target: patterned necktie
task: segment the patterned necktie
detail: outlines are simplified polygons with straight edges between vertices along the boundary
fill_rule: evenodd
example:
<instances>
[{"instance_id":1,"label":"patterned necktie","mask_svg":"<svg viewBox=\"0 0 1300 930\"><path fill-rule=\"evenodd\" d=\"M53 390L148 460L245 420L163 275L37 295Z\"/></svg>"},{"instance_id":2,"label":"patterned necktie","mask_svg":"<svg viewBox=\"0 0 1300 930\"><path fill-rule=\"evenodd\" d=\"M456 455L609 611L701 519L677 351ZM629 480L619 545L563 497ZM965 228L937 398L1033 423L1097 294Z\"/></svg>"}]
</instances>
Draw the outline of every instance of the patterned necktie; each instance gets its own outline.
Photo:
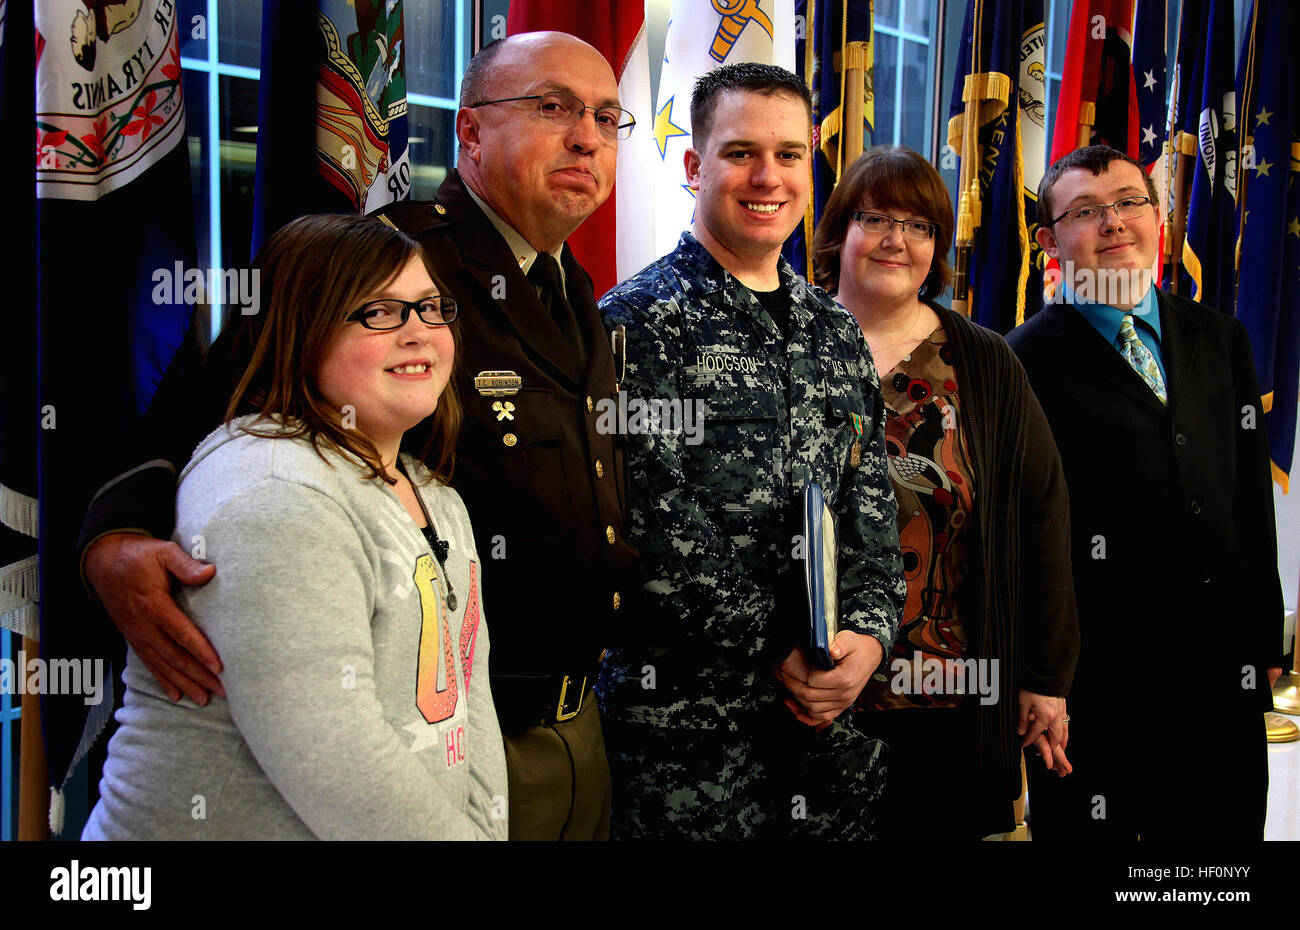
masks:
<instances>
[{"instance_id":1,"label":"patterned necktie","mask_svg":"<svg viewBox=\"0 0 1300 930\"><path fill-rule=\"evenodd\" d=\"M575 352L581 370L586 370L586 356L585 347L575 314L565 295L560 276L558 263L550 253L539 252L527 276L528 280L537 288L540 301L550 314L552 320Z\"/></svg>"},{"instance_id":2,"label":"patterned necktie","mask_svg":"<svg viewBox=\"0 0 1300 930\"><path fill-rule=\"evenodd\" d=\"M1132 314L1125 314L1121 321L1119 333L1124 343L1120 351L1122 356L1143 379L1163 404L1167 404L1167 393L1164 380L1153 355L1140 339L1136 333Z\"/></svg>"}]
</instances>

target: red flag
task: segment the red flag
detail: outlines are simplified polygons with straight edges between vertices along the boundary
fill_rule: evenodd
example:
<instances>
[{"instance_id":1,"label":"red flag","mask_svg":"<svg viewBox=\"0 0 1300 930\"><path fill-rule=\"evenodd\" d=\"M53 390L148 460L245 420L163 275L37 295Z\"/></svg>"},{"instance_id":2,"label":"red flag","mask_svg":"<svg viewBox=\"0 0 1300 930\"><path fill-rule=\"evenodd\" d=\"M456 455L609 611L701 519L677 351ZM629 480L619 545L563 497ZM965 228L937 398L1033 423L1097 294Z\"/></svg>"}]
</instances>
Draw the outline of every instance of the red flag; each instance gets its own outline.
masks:
<instances>
[{"instance_id":1,"label":"red flag","mask_svg":"<svg viewBox=\"0 0 1300 930\"><path fill-rule=\"evenodd\" d=\"M1105 144L1124 152L1152 174L1166 134L1163 124L1149 115L1163 107L1164 77L1164 0L1076 0L1072 7L1061 88L1057 106L1050 158L1053 163L1073 150L1092 144ZM1148 128L1144 134L1138 93L1140 85L1147 95ZM1163 227L1154 271L1158 281L1163 269ZM1135 8L1141 36L1135 44ZM1050 259L1049 266L1059 275L1059 265Z\"/></svg>"},{"instance_id":2,"label":"red flag","mask_svg":"<svg viewBox=\"0 0 1300 930\"><path fill-rule=\"evenodd\" d=\"M633 79L629 65L636 47L645 43L645 16L643 0L611 0L606 4L578 4L562 0L515 0L510 6L506 29L510 35L524 32L550 30L568 33L584 40L600 51L610 63L620 88L620 102L638 121L637 133L649 131L648 98L643 109L625 93L625 79ZM578 260L593 278L595 295L599 298L619 281L616 252L617 228L617 185L607 201L591 215L567 241ZM620 142L620 162L624 161L625 144ZM640 83L648 87L648 71ZM625 174L620 166L619 177Z\"/></svg>"},{"instance_id":3,"label":"red flag","mask_svg":"<svg viewBox=\"0 0 1300 930\"><path fill-rule=\"evenodd\" d=\"M1071 151L1090 144L1107 144L1135 158L1139 156L1139 120L1131 57L1134 0L1077 0L1073 5L1052 143L1051 162L1055 161Z\"/></svg>"}]
</instances>

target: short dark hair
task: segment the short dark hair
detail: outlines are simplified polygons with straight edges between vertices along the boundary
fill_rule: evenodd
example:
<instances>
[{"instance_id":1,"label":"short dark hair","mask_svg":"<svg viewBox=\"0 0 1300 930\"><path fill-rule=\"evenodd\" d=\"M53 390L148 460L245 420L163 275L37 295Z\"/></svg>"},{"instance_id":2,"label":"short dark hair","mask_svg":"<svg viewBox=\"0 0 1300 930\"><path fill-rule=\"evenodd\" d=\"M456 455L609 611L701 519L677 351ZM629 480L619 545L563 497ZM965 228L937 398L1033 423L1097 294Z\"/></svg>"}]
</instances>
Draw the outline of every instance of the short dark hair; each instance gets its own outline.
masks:
<instances>
[{"instance_id":1,"label":"short dark hair","mask_svg":"<svg viewBox=\"0 0 1300 930\"><path fill-rule=\"evenodd\" d=\"M879 208L909 212L923 217L935 226L934 253L930 270L920 290L922 299L932 299L942 294L954 277L947 258L954 231L954 216L950 197L942 178L930 163L918 153L905 147L877 146L866 152L850 165L833 190L824 210L813 239L815 282L833 293L837 289L841 266L840 257L852 215L867 200Z\"/></svg>"},{"instance_id":2,"label":"short dark hair","mask_svg":"<svg viewBox=\"0 0 1300 930\"><path fill-rule=\"evenodd\" d=\"M1065 172L1077 168L1088 169L1095 177L1109 170L1109 165L1115 161L1124 161L1136 167L1144 178L1148 196L1158 209L1159 201L1153 180L1140 164L1124 153L1107 145L1092 145L1069 152L1049 167L1042 177L1038 190L1038 223L1040 227L1050 227L1056 217L1050 194L1052 188Z\"/></svg>"},{"instance_id":3,"label":"short dark hair","mask_svg":"<svg viewBox=\"0 0 1300 930\"><path fill-rule=\"evenodd\" d=\"M812 107L811 93L806 83L796 75L778 66L753 62L743 62L719 67L702 75L695 83L692 95L690 113L692 133L692 146L699 152L705 147L718 97L724 93L746 91L770 95L788 95L801 101L805 107L811 123Z\"/></svg>"},{"instance_id":4,"label":"short dark hair","mask_svg":"<svg viewBox=\"0 0 1300 930\"><path fill-rule=\"evenodd\" d=\"M463 75L459 106L466 107L481 102L488 92L489 77L494 61L507 44L508 38L495 40L482 47L479 52L472 57Z\"/></svg>"}]
</instances>

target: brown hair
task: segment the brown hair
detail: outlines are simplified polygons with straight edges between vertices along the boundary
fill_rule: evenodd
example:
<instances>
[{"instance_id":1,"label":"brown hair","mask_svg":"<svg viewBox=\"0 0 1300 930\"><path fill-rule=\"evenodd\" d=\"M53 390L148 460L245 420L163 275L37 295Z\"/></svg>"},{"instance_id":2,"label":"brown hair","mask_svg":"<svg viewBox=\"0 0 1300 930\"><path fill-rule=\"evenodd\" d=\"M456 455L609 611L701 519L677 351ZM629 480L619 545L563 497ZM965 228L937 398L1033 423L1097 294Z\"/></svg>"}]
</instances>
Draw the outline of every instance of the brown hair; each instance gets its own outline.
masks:
<instances>
[{"instance_id":1,"label":"brown hair","mask_svg":"<svg viewBox=\"0 0 1300 930\"><path fill-rule=\"evenodd\" d=\"M1121 151L1105 145L1092 145L1069 152L1049 167L1041 179L1038 191L1038 222L1041 228L1050 228L1054 223L1054 210L1051 204L1051 189L1066 171L1076 168L1088 169L1095 177L1109 170L1109 165L1115 161L1124 161L1136 167L1143 176L1148 196L1154 206L1159 210L1159 199L1152 179L1139 163Z\"/></svg>"},{"instance_id":2,"label":"brown hair","mask_svg":"<svg viewBox=\"0 0 1300 930\"><path fill-rule=\"evenodd\" d=\"M852 214L860 210L863 202L869 200L878 208L911 212L935 224L934 253L930 270L920 290L922 299L932 299L942 294L954 277L947 258L954 231L954 219L951 200L941 177L931 164L915 151L902 147L880 147L870 149L849 166L831 194L815 232L813 243L816 284L833 292L838 286L841 253Z\"/></svg>"},{"instance_id":3,"label":"brown hair","mask_svg":"<svg viewBox=\"0 0 1300 930\"><path fill-rule=\"evenodd\" d=\"M253 262L258 271L262 313L240 319L237 341L244 344L248 361L226 408L225 421L250 413L259 414L252 427L279 414L285 425L244 431L266 437L306 437L323 459L322 445L354 458L368 469L365 478L382 477L391 484L397 480L385 472L373 442L361 429L344 427L341 413L325 402L314 381L327 348L348 314L400 273L413 257L420 257L441 294L446 293L421 246L407 235L373 217L353 215L308 215L286 224L269 239ZM426 461L436 479L449 480L462 411L452 381L448 382L433 415L405 433L401 448Z\"/></svg>"}]
</instances>

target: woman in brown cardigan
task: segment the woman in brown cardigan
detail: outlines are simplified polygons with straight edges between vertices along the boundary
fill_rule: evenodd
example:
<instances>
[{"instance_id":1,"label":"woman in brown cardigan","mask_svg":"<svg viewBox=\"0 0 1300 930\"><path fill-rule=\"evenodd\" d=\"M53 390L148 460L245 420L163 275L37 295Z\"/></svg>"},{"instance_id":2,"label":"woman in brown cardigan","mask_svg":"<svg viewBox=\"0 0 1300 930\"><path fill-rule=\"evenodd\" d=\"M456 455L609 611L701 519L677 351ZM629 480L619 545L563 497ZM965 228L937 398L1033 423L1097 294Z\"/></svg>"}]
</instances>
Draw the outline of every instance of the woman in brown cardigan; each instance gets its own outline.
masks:
<instances>
[{"instance_id":1,"label":"woman in brown cardigan","mask_svg":"<svg viewBox=\"0 0 1300 930\"><path fill-rule=\"evenodd\" d=\"M972 839L1013 829L1012 802L1020 793L1019 752L1031 744L1062 777L1069 773L1066 701L1080 644L1070 564L1068 500L1057 448L1020 364L1001 337L934 303L952 278L946 256L953 234L953 211L945 186L935 169L913 150L876 147L849 167L828 202L814 240L816 277L858 319L873 353L887 410L886 442L896 497L908 595L895 645L861 695L856 710L859 727L890 745L881 839Z\"/></svg>"}]
</instances>

